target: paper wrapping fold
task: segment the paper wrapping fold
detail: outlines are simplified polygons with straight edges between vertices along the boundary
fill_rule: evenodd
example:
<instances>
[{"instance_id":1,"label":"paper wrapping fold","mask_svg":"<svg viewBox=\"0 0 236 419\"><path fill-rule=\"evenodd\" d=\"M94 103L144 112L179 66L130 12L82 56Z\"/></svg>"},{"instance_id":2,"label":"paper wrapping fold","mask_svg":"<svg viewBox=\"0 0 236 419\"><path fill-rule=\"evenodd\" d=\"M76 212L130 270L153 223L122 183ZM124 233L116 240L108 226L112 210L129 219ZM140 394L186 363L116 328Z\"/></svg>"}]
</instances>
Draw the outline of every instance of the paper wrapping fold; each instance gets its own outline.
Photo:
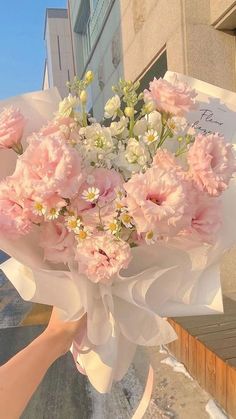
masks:
<instances>
[{"instance_id":1,"label":"paper wrapping fold","mask_svg":"<svg viewBox=\"0 0 236 419\"><path fill-rule=\"evenodd\" d=\"M92 349L87 353L79 355L79 359L91 382L98 391L103 392L109 391L113 381L122 378L128 367L134 354L136 345L157 345L167 343L177 338L175 333L166 320L161 316L205 314L223 312L218 265L218 248L211 254L213 249L207 248L203 255L200 248L191 249L189 252L163 243L133 249L133 259L128 269L120 273L114 280L113 285L94 284L84 276L77 274L76 266L72 266L70 272L54 265L50 267L40 259L40 252L34 232L28 239L28 245L31 249L30 260L27 267L14 259L10 259L1 266L3 270L24 299L57 306L61 311L61 315L66 319L79 319L86 311L88 320L87 329L87 340L84 344ZM12 256L24 261L24 252L20 258L19 252L23 238L12 244L0 236L0 245L2 249ZM195 263L198 258L200 263Z\"/></svg>"}]
</instances>

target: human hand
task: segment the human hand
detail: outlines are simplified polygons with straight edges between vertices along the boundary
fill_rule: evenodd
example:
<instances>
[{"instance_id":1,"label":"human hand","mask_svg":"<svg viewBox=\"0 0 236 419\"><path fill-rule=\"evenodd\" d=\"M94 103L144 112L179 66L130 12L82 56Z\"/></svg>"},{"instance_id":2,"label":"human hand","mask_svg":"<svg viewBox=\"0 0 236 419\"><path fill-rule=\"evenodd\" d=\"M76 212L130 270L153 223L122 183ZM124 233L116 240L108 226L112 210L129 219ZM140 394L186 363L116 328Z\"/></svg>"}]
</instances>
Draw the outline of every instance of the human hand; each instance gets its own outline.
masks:
<instances>
[{"instance_id":1,"label":"human hand","mask_svg":"<svg viewBox=\"0 0 236 419\"><path fill-rule=\"evenodd\" d=\"M86 332L87 318L86 314L80 319L76 321L65 321L61 320L58 314L57 308L54 307L51 315L49 323L43 334L54 339L58 350L58 356L65 354L70 348L73 340L76 338L77 342L82 340Z\"/></svg>"}]
</instances>

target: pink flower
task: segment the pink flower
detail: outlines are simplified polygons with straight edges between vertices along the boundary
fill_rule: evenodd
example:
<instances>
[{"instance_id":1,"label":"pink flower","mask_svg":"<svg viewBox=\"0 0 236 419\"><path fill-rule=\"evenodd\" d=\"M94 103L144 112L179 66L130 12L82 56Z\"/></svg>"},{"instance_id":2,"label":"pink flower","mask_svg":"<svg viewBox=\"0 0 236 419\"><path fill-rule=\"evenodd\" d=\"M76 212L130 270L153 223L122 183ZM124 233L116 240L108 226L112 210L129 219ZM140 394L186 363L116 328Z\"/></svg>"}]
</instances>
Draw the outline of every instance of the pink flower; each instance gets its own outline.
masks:
<instances>
[{"instance_id":1,"label":"pink flower","mask_svg":"<svg viewBox=\"0 0 236 419\"><path fill-rule=\"evenodd\" d=\"M131 258L131 253L129 245L127 243L120 240L114 239L109 235L103 234L96 235L83 241L83 244L78 246L76 258L78 261L79 273L84 274L93 282L96 283L100 282L105 283L110 282L113 276L118 273L122 269L127 268Z\"/></svg>"},{"instance_id":2,"label":"pink flower","mask_svg":"<svg viewBox=\"0 0 236 419\"><path fill-rule=\"evenodd\" d=\"M98 215L98 210L93 203L88 202L84 199L82 197L83 192L89 188L94 187L99 190L99 195L98 202L100 207L106 206L102 211L102 216L109 214L115 208L112 202L116 196L116 188L121 188L123 181L120 175L113 169L109 170L104 168L95 168L84 175L85 181L81 186L77 198L72 202L72 206L78 214L82 215L83 219L86 219L86 222L91 223L89 222L97 223L99 222Z\"/></svg>"},{"instance_id":3,"label":"pink flower","mask_svg":"<svg viewBox=\"0 0 236 419\"><path fill-rule=\"evenodd\" d=\"M170 170L166 171L155 166L146 171L144 174L136 174L124 185L127 195L126 199L129 213L133 217L137 230L139 234L152 231L160 235L165 235L169 236L177 234L180 230L190 222L187 195L187 185L177 174L174 170Z\"/></svg>"},{"instance_id":4,"label":"pink flower","mask_svg":"<svg viewBox=\"0 0 236 419\"><path fill-rule=\"evenodd\" d=\"M22 114L20 113L19 109L15 109L12 107L6 108L0 113L0 149L10 148L14 148L17 152L22 152L22 147L20 143L25 125L26 121Z\"/></svg>"},{"instance_id":5,"label":"pink flower","mask_svg":"<svg viewBox=\"0 0 236 419\"><path fill-rule=\"evenodd\" d=\"M56 194L60 195L63 198L72 198L78 191L83 179L82 177L81 158L77 150L64 142L62 138L58 135L53 138L49 136L42 138L36 136L32 138L26 151L18 160L14 177L19 178L22 184L22 190L29 195L33 190L39 196L46 195L50 196Z\"/></svg>"},{"instance_id":6,"label":"pink flower","mask_svg":"<svg viewBox=\"0 0 236 419\"><path fill-rule=\"evenodd\" d=\"M206 136L199 134L195 139L194 143L190 148L188 154L188 161L190 169L190 173L197 186L201 191L205 191L212 196L219 196L227 187L232 176L236 169L235 157L234 156L231 144L225 142L223 137L218 134L211 134Z\"/></svg>"},{"instance_id":7,"label":"pink flower","mask_svg":"<svg viewBox=\"0 0 236 419\"><path fill-rule=\"evenodd\" d=\"M3 233L13 238L17 238L21 235L25 235L31 230L32 224L28 218L27 213L21 205L20 205L14 192L10 185L6 182L0 183L0 233Z\"/></svg>"},{"instance_id":8,"label":"pink flower","mask_svg":"<svg viewBox=\"0 0 236 419\"><path fill-rule=\"evenodd\" d=\"M156 108L159 112L163 112L169 115L183 116L186 113L195 107L194 99L198 94L188 86L183 83L177 81L175 84L172 84L166 80L159 78L158 81L155 77L154 79L149 85L149 90L144 90L144 99L146 103L150 101L155 102Z\"/></svg>"},{"instance_id":9,"label":"pink flower","mask_svg":"<svg viewBox=\"0 0 236 419\"><path fill-rule=\"evenodd\" d=\"M53 222L47 222L42 225L40 245L43 247L44 251L45 259L46 259L55 263L67 263L74 258L74 247L75 241L73 233L69 233L64 224L60 221L55 221Z\"/></svg>"},{"instance_id":10,"label":"pink flower","mask_svg":"<svg viewBox=\"0 0 236 419\"><path fill-rule=\"evenodd\" d=\"M160 169L162 169L166 171L171 170L176 170L181 171L182 169L178 164L177 160L173 154L174 153L172 153L165 149L159 148L156 153L156 154L153 159L153 166L157 166Z\"/></svg>"},{"instance_id":11,"label":"pink flower","mask_svg":"<svg viewBox=\"0 0 236 419\"><path fill-rule=\"evenodd\" d=\"M213 243L215 239L216 234L219 230L222 224L222 210L221 201L217 198L211 197L205 193L200 192L196 190L192 190L191 197L191 208L192 212L191 219L191 227L188 229L182 232L182 234L187 235L191 235L193 239L208 243Z\"/></svg>"},{"instance_id":12,"label":"pink flower","mask_svg":"<svg viewBox=\"0 0 236 419\"><path fill-rule=\"evenodd\" d=\"M56 133L60 132L60 128L63 126L69 127L70 124L74 124L74 119L69 117L59 117L61 118L56 118L51 121L49 121L47 125L43 126L39 132L40 135L45 136L51 135Z\"/></svg>"}]
</instances>

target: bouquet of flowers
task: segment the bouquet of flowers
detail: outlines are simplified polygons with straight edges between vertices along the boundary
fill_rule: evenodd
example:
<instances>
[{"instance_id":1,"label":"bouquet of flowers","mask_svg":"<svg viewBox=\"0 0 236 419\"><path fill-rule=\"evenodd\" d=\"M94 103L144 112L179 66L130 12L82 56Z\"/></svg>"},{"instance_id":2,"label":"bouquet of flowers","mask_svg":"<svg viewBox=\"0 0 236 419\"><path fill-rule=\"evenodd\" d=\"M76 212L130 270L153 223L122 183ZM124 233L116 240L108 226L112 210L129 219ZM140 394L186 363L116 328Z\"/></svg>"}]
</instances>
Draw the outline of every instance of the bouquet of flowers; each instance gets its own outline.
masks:
<instances>
[{"instance_id":1,"label":"bouquet of flowers","mask_svg":"<svg viewBox=\"0 0 236 419\"><path fill-rule=\"evenodd\" d=\"M137 345L155 345L168 343L177 337L165 317L172 315L206 314L222 311L218 266L219 257L227 246L222 238L228 234L231 219L228 204L232 197L227 190L236 167L232 146L218 132L207 135L198 134L187 122L186 115L197 106L195 91L177 80L173 84L163 79L154 79L147 90L140 92L139 82L121 81L113 87L114 95L105 105L104 119L100 124L86 111L87 99L87 88L93 80L93 73L89 70L82 80L76 78L69 86L71 94L59 103L59 108L53 120L36 132L32 132L27 139L28 145L24 151L21 142L26 121L20 110L12 107L3 109L0 115L0 149L10 148L18 154L15 170L0 183L0 247L15 258L4 264L3 269L25 299L56 305L65 319L78 319L87 313L87 325L82 342L75 342L72 349L75 359L85 371L93 385L101 392L108 392L113 380L120 380L130 364Z\"/></svg>"}]
</instances>

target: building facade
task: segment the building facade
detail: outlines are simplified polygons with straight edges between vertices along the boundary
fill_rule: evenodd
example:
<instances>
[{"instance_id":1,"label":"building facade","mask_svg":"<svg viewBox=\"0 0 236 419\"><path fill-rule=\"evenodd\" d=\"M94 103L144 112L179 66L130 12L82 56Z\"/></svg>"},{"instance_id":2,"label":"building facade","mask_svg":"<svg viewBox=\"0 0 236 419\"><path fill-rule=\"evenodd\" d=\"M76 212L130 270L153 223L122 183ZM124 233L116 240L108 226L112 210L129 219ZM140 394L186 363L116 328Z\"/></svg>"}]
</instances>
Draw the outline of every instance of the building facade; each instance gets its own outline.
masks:
<instances>
[{"instance_id":1,"label":"building facade","mask_svg":"<svg viewBox=\"0 0 236 419\"><path fill-rule=\"evenodd\" d=\"M44 37L46 49L46 55L43 79L43 90L55 86L57 87L62 97L68 94L68 89L66 86L66 82L74 78L75 72L74 65L74 61L71 38L70 26L67 9L57 9L46 9Z\"/></svg>"},{"instance_id":2,"label":"building facade","mask_svg":"<svg viewBox=\"0 0 236 419\"><path fill-rule=\"evenodd\" d=\"M70 16L76 71L79 76L83 75L86 70L91 69L95 72L95 82L92 89L93 112L98 119L102 117L104 103L111 94L111 86L116 83L120 77L133 80L139 79L143 87L147 87L148 83L154 75L162 76L167 69L195 77L233 91L236 91L235 50L236 6L234 0L84 0L69 0L68 5Z\"/></svg>"},{"instance_id":3,"label":"building facade","mask_svg":"<svg viewBox=\"0 0 236 419\"><path fill-rule=\"evenodd\" d=\"M91 89L91 97L93 113L98 120L102 118L104 105L112 93L112 85L117 83L120 77L133 81L140 80L142 89L147 87L153 77L163 76L167 70L174 71L188 75L232 91L236 91L235 43L236 15L236 0L231 0L68 0L68 4L74 52L76 73L81 77L89 68L95 72L95 80ZM222 266L222 274L224 290L231 289L236 282L235 257L236 251L232 250L224 259Z\"/></svg>"}]
</instances>

